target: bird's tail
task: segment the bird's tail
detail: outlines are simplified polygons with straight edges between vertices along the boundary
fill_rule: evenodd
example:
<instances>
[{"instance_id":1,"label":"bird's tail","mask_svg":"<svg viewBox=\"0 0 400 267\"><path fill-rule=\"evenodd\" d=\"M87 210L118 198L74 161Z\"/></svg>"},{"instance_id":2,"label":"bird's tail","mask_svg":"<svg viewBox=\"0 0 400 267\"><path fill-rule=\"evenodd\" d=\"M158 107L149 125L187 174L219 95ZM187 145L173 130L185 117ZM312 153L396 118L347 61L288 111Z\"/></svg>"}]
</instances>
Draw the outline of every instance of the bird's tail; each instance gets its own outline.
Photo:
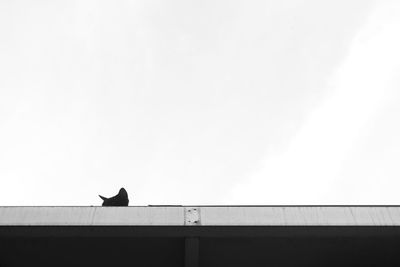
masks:
<instances>
[{"instance_id":1,"label":"bird's tail","mask_svg":"<svg viewBox=\"0 0 400 267\"><path fill-rule=\"evenodd\" d=\"M104 201L108 199L109 198L104 197L100 195L98 196Z\"/></svg>"}]
</instances>

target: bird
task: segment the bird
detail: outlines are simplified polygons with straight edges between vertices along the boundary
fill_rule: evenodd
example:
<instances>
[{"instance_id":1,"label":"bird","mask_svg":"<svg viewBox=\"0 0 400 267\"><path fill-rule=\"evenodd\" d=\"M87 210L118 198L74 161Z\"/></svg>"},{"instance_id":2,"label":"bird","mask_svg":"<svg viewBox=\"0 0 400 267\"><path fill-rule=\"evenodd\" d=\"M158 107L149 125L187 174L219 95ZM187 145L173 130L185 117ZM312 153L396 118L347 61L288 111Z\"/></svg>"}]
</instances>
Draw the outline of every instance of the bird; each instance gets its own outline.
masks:
<instances>
[{"instance_id":1,"label":"bird","mask_svg":"<svg viewBox=\"0 0 400 267\"><path fill-rule=\"evenodd\" d=\"M129 202L128 195L127 191L123 188L121 188L118 194L112 197L108 198L105 197L100 195L99 196L103 201L102 207L103 206L128 206Z\"/></svg>"}]
</instances>

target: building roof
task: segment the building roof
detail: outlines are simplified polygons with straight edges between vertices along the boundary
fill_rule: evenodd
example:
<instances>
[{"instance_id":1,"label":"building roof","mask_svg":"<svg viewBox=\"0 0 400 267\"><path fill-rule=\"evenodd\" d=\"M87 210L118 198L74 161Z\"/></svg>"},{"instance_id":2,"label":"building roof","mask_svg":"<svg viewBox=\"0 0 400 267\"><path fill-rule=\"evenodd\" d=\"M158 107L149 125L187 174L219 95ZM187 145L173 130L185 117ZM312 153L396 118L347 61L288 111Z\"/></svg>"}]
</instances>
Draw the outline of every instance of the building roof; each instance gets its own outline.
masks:
<instances>
[{"instance_id":1,"label":"building roof","mask_svg":"<svg viewBox=\"0 0 400 267\"><path fill-rule=\"evenodd\" d=\"M0 207L0 226L109 226L400 226L400 206L138 206L120 207L56 206L49 206L41 207L35 206L23 207L6 206L8 207Z\"/></svg>"}]
</instances>

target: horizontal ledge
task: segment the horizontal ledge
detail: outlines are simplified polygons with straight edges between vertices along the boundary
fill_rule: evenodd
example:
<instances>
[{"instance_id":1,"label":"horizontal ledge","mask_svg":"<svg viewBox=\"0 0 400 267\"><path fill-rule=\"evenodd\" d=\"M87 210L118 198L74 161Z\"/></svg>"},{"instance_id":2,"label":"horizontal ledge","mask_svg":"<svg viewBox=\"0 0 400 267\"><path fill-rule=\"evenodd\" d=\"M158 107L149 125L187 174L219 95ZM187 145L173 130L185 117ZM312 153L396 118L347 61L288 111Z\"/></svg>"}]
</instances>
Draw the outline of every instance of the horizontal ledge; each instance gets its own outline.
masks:
<instances>
[{"instance_id":1,"label":"horizontal ledge","mask_svg":"<svg viewBox=\"0 0 400 267\"><path fill-rule=\"evenodd\" d=\"M0 226L186 226L190 227L197 226L400 226L400 206L148 206L110 207L89 207L77 206L59 207L55 206L41 207L18 207L9 206L0 208Z\"/></svg>"}]
</instances>

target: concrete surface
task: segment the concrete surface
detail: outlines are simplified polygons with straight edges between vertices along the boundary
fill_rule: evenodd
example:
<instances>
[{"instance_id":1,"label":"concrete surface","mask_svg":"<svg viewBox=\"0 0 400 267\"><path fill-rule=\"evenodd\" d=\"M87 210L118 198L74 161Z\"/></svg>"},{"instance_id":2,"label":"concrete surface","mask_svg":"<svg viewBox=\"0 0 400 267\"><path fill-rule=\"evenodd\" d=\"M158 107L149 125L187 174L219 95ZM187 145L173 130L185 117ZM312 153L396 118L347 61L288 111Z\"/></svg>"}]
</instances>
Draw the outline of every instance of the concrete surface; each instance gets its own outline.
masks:
<instances>
[{"instance_id":1,"label":"concrete surface","mask_svg":"<svg viewBox=\"0 0 400 267\"><path fill-rule=\"evenodd\" d=\"M0 226L15 225L15 226L56 225L66 226L70 225L107 226L111 225L140 226L218 226L340 226L400 226L400 206L200 206L196 207L176 206L152 206L146 207L140 206L116 207L15 207L0 207Z\"/></svg>"}]
</instances>

